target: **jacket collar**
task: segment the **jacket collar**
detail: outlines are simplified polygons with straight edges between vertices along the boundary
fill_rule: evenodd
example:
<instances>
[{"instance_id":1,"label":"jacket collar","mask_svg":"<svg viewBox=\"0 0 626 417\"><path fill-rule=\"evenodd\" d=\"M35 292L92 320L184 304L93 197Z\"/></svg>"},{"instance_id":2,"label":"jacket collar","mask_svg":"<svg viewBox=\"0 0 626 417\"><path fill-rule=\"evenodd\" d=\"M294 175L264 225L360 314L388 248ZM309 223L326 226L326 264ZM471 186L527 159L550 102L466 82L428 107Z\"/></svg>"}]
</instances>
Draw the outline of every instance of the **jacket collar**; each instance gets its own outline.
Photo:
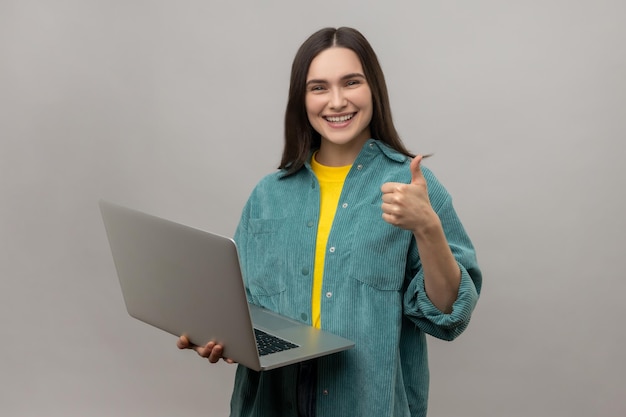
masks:
<instances>
[{"instance_id":1,"label":"jacket collar","mask_svg":"<svg viewBox=\"0 0 626 417\"><path fill-rule=\"evenodd\" d=\"M371 158L381 153L390 160L400 163L405 162L408 158L407 156L397 151L381 141L372 138L367 140L357 158L355 159L355 163L361 160ZM316 149L309 152L309 156L305 162L304 167L307 171L312 172L310 161L311 158Z\"/></svg>"}]
</instances>

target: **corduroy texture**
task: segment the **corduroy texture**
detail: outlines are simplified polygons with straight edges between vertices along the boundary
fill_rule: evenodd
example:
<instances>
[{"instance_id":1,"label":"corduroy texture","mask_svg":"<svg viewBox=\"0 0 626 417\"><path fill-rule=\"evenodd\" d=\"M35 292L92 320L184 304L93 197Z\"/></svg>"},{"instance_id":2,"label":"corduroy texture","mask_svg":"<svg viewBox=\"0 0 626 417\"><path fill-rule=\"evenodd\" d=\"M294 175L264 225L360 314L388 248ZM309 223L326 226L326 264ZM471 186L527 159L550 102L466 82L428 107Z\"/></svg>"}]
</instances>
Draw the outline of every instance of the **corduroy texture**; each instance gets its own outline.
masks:
<instances>
[{"instance_id":1,"label":"corduroy texture","mask_svg":"<svg viewBox=\"0 0 626 417\"><path fill-rule=\"evenodd\" d=\"M441 219L445 233L462 274L459 294L451 314L441 313L430 301L425 292L420 260L412 233L392 226L382 220L380 186L386 182L411 182L410 159L373 139L368 141L354 163L346 179L328 241L324 270L322 306L322 328L352 340L357 344L354 349L318 359L317 417L392 416L426 416L429 376L425 333L446 340L452 340L464 331L478 299L481 285L481 275L472 245L453 208L449 195L429 169L422 167L428 186L431 203ZM319 186L309 164L289 178L278 172L267 176L257 185L245 207L235 236L238 246L250 302L310 324L312 276L320 201ZM238 366L231 406L231 417L251 417L296 416L296 389L297 365L259 373Z\"/></svg>"}]
</instances>

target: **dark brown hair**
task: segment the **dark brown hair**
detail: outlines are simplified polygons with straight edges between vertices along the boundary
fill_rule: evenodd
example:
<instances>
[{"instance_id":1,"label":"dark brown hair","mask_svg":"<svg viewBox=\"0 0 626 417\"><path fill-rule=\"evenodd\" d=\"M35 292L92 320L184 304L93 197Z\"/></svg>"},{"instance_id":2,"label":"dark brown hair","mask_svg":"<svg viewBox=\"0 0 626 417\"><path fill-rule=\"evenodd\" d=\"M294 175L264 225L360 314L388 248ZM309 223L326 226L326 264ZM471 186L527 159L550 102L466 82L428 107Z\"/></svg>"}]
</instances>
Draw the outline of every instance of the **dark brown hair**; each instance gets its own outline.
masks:
<instances>
[{"instance_id":1,"label":"dark brown hair","mask_svg":"<svg viewBox=\"0 0 626 417\"><path fill-rule=\"evenodd\" d=\"M290 175L300 169L310 155L311 151L319 148L321 140L320 136L311 125L308 119L305 105L306 87L306 80L311 62L321 52L332 47L343 47L354 51L359 58L367 81L372 93L373 112L370 124L370 130L373 138L382 141L398 151L410 157L415 156L406 149L393 125L387 89L383 73L377 57L370 44L362 34L354 29L346 27L338 28L324 28L314 33L302 44L297 52L292 65L288 101L285 116L285 144L279 169L287 170L286 175Z\"/></svg>"}]
</instances>

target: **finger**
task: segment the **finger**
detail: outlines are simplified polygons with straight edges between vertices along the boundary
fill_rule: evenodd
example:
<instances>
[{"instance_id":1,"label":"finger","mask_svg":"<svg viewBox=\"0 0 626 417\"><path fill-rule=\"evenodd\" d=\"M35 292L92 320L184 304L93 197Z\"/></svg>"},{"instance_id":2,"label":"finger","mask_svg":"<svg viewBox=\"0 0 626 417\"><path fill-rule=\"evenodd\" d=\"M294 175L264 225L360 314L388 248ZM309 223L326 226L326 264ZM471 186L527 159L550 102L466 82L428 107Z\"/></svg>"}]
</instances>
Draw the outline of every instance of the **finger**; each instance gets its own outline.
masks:
<instances>
[{"instance_id":1,"label":"finger","mask_svg":"<svg viewBox=\"0 0 626 417\"><path fill-rule=\"evenodd\" d=\"M394 226L395 226L398 224L398 220L396 216L394 214L383 212L381 217L385 222Z\"/></svg>"},{"instance_id":2,"label":"finger","mask_svg":"<svg viewBox=\"0 0 626 417\"><path fill-rule=\"evenodd\" d=\"M202 357L207 358L209 357L215 344L214 342L209 342L204 346L193 345L193 349L198 355Z\"/></svg>"},{"instance_id":3,"label":"finger","mask_svg":"<svg viewBox=\"0 0 626 417\"><path fill-rule=\"evenodd\" d=\"M381 191L383 194L392 193L399 190L401 187L406 185L406 184L394 182L386 182L388 183L384 183L381 187Z\"/></svg>"},{"instance_id":4,"label":"finger","mask_svg":"<svg viewBox=\"0 0 626 417\"><path fill-rule=\"evenodd\" d=\"M180 349L186 349L190 347L190 343L187 337L183 335L182 337L181 335L177 341L177 347Z\"/></svg>"},{"instance_id":5,"label":"finger","mask_svg":"<svg viewBox=\"0 0 626 417\"><path fill-rule=\"evenodd\" d=\"M211 363L215 363L219 361L222 358L223 348L221 345L215 345L211 351L211 352L208 359Z\"/></svg>"},{"instance_id":6,"label":"finger","mask_svg":"<svg viewBox=\"0 0 626 417\"><path fill-rule=\"evenodd\" d=\"M384 193L381 198L381 199L383 203L392 204L396 201L397 198L395 194L393 193Z\"/></svg>"},{"instance_id":7,"label":"finger","mask_svg":"<svg viewBox=\"0 0 626 417\"><path fill-rule=\"evenodd\" d=\"M416 155L413 159L410 165L411 175L412 173L412 178L411 183L413 184L419 181L423 181L423 174L420 167L421 162L424 156L420 155Z\"/></svg>"},{"instance_id":8,"label":"finger","mask_svg":"<svg viewBox=\"0 0 626 417\"><path fill-rule=\"evenodd\" d=\"M393 202L383 202L381 205L381 209L384 213L391 214L398 214L402 211L402 207L395 201L391 201Z\"/></svg>"}]
</instances>

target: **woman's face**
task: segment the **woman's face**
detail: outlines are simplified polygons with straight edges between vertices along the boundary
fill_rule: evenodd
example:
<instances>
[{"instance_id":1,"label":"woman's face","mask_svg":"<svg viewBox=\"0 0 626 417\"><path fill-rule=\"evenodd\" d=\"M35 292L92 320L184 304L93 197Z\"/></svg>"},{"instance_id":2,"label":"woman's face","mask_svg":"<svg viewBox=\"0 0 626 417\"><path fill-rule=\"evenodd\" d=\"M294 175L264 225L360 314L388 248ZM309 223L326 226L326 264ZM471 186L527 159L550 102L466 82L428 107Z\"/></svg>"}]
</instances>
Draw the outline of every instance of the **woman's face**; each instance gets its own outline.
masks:
<instances>
[{"instance_id":1,"label":"woman's face","mask_svg":"<svg viewBox=\"0 0 626 417\"><path fill-rule=\"evenodd\" d=\"M341 47L332 47L321 52L312 61L307 75L306 94L305 104L308 118L312 126L321 136L321 144L320 153L327 150L332 150L338 152L348 151L356 156L363 145L371 136L369 127L373 111L372 94L359 59L355 52L349 49Z\"/></svg>"}]
</instances>

